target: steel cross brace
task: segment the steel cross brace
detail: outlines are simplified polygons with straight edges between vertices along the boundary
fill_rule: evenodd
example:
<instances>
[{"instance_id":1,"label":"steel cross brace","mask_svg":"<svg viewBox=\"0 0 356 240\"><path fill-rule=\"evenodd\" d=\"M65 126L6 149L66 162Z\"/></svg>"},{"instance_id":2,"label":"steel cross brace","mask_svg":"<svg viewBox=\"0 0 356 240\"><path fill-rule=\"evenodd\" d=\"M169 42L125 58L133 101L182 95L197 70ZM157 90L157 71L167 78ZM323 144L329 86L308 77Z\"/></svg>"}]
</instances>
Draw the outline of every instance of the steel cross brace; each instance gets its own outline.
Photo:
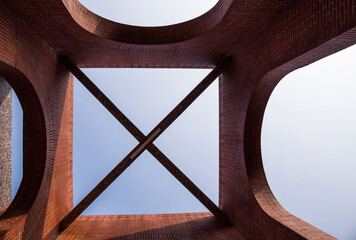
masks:
<instances>
[{"instance_id":1,"label":"steel cross brace","mask_svg":"<svg viewBox=\"0 0 356 240\"><path fill-rule=\"evenodd\" d=\"M120 175L129 167L142 152L146 149L182 184L210 211L214 214L221 224L226 225L230 224L229 218L182 172L153 144L153 141L179 117L191 104L220 74L228 68L231 62L231 57L222 60L165 118L146 136L118 109L111 101L67 56L61 55L59 58L61 62L97 99L139 142L139 143L112 171L103 179L102 179L90 193L61 220L58 230L63 231Z\"/></svg>"}]
</instances>

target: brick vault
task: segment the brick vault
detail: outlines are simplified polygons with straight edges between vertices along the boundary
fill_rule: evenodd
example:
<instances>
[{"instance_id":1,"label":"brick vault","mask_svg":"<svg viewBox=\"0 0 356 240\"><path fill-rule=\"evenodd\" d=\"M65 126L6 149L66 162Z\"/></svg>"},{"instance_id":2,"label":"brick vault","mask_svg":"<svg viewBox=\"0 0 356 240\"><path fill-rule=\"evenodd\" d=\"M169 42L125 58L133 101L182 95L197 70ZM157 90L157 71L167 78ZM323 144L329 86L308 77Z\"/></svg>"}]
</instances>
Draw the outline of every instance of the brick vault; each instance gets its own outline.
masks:
<instances>
[{"instance_id":1,"label":"brick vault","mask_svg":"<svg viewBox=\"0 0 356 240\"><path fill-rule=\"evenodd\" d=\"M213 239L335 239L285 211L274 197L267 183L261 160L260 139L263 114L269 97L276 84L288 73L356 43L356 0L220 0L216 6L204 15L184 23L169 26L148 28L125 25L106 20L89 11L76 0L0 0L0 75L7 80L18 96L24 113L23 179L14 201L9 202L9 187L1 183L0 239ZM79 67L122 68L213 68L212 72L170 113L145 137L97 87L80 71ZM118 164L77 206L73 206L72 163L73 101L73 74L139 142L129 155ZM212 202L152 143L204 90L219 75L220 110L219 207ZM210 213L98 216L80 216L81 212L146 149L151 152L154 157L196 197L209 209ZM1 119L2 125L1 166L9 166L9 145L3 142L10 140L11 122ZM1 83L1 113L9 118L8 87ZM9 182L10 176L4 174L1 178L2 183Z\"/></svg>"}]
</instances>

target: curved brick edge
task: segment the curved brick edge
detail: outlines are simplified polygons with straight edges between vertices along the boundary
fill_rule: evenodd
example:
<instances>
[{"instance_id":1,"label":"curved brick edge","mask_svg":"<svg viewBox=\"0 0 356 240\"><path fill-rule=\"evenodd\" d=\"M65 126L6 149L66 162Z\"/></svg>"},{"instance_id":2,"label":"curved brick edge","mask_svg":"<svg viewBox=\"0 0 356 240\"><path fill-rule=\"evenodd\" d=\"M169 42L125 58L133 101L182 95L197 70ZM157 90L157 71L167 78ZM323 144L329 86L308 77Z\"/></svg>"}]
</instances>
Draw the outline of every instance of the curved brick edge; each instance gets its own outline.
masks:
<instances>
[{"instance_id":1,"label":"curved brick edge","mask_svg":"<svg viewBox=\"0 0 356 240\"><path fill-rule=\"evenodd\" d=\"M4 32L0 36L0 74L7 80L18 96L23 110L24 127L23 143L23 178L18 192L10 206L0 217L0 239L11 239L15 238L30 239L39 239L48 235L51 239L58 231L57 224L72 207L72 103L73 77L57 60L57 52L33 30L21 16L6 7L3 2L0 2L0 29Z\"/></svg>"},{"instance_id":2,"label":"curved brick edge","mask_svg":"<svg viewBox=\"0 0 356 240\"><path fill-rule=\"evenodd\" d=\"M308 239L335 239L309 224L301 220L288 212L282 207L274 196L270 189L264 172L261 151L261 132L264 113L270 96L276 86L283 78L288 73L313 62L326 56L334 53L356 43L356 27L318 47L283 65L271 71L264 76L258 85L250 102L246 120L246 130L245 134L246 142L246 159L249 163L247 166L249 174L249 178L251 186L257 201L264 211L271 217L277 221L293 230Z\"/></svg>"},{"instance_id":3,"label":"curved brick edge","mask_svg":"<svg viewBox=\"0 0 356 240\"><path fill-rule=\"evenodd\" d=\"M42 109L39 99L33 87L28 79L21 73L17 70L7 65L0 61L0 70L1 74L8 82L17 94L23 110L24 118L24 133L23 137L24 141L23 158L23 179L16 195L10 205L0 218L0 226L3 231L14 231L13 226L20 224L23 229L24 220L36 198L40 188L44 172L46 160L46 131ZM21 229L20 232L16 231L14 233L14 237L21 233Z\"/></svg>"},{"instance_id":4,"label":"curved brick edge","mask_svg":"<svg viewBox=\"0 0 356 240\"><path fill-rule=\"evenodd\" d=\"M284 210L278 203L271 192L265 177L261 157L260 136L264 110L269 97L274 87L283 76L295 69L310 63L356 43L356 20L354 10L356 5L350 1L343 1L348 8L345 12L336 10L329 14L330 6L325 2L315 3L307 0L294 2L286 9L260 33L244 45L242 49L234 53L235 69L225 73L221 78L219 83L220 93L220 192L219 199L221 208L227 213L240 233L248 239L336 239L331 236L297 218ZM343 19L342 23L333 19ZM332 6L337 8L337 4Z\"/></svg>"},{"instance_id":5,"label":"curved brick edge","mask_svg":"<svg viewBox=\"0 0 356 240\"><path fill-rule=\"evenodd\" d=\"M256 199L263 210L273 219L294 231L307 239L336 239L296 217L288 212L282 207L274 196L270 189L264 172L261 151L261 132L264 113L266 107L270 96L276 86L283 78L287 74L297 69L350 46L356 43L356 28L353 28L340 35L286 63L267 73L261 80L256 88L250 101L246 118L245 137L245 149L246 153L247 169L252 190Z\"/></svg>"},{"instance_id":6,"label":"curved brick edge","mask_svg":"<svg viewBox=\"0 0 356 240\"><path fill-rule=\"evenodd\" d=\"M185 22L168 26L156 27L143 27L126 25L111 21L97 15L86 8L77 0L62 0L63 3L76 23L88 31L98 36L115 41L124 43L135 44L141 44L145 45L152 44L170 44L185 41L197 37L210 30L211 30L219 24L225 15L233 1L231 0L221 0L210 10L206 13L192 20Z\"/></svg>"},{"instance_id":7,"label":"curved brick edge","mask_svg":"<svg viewBox=\"0 0 356 240\"><path fill-rule=\"evenodd\" d=\"M295 66L309 63L313 54L306 55L307 59L297 58L355 26L355 4L354 0L331 1L287 1L271 13L268 1L255 1L266 4L265 8L256 9L251 5L246 8L238 3L245 2L236 0L234 21L226 21L220 29L224 34L219 36L219 42L213 41L206 45L202 46L200 39L209 43L210 33L199 39L199 43L184 42L173 52L166 52L162 55L157 55L150 52L133 52L123 49L120 55L112 50L113 42L98 37L91 44L92 35L84 31L71 31L70 25L76 25L64 9L62 1L25 1L8 1L0 2L0 29L5 33L0 35L0 69L8 73L5 78L19 78L12 84L24 84L23 88L36 91L39 97L39 104L36 97L28 99L31 104L27 109L33 107L44 109L36 115L27 115L26 119L36 118L31 123L45 128L37 138L33 138L34 146L25 150L30 154L40 154L46 148L44 177L37 195L28 195L36 198L27 214L12 217L0 222L0 238L6 234L7 238L20 237L28 239L52 238L57 232L56 225L71 208L71 115L71 77L58 63L56 59L58 51L69 52L80 63L86 62L88 66L167 66L171 67L178 66L189 67L209 63L217 56L233 53L236 68L224 74L220 82L221 115L220 126L221 130L220 145L221 152L220 173L220 206L229 215L238 231L248 239L303 239L307 238L296 228L272 215L275 211L268 201L270 195L266 192L259 196L259 189L257 184L266 185L263 179L258 179L258 155L260 151L258 140L259 133L258 116L253 117L253 112L256 106L257 115L263 111L257 111L265 96L254 94L260 81L268 72L282 66L280 77L290 70L285 64L296 58ZM41 175L41 168L33 170L32 174ZM31 129L27 126L26 135L31 136ZM333 46L329 46L325 51L328 55ZM39 140L42 149L35 150ZM36 157L24 162L39 161ZM97 48L98 44L105 45L107 48ZM236 30L241 30L241 39L237 34ZM248 24L239 20L246 17ZM26 183L33 189L31 180ZM118 58L128 53L128 58ZM192 226L187 223L185 230ZM253 14L249 15L251 9Z\"/></svg>"}]
</instances>

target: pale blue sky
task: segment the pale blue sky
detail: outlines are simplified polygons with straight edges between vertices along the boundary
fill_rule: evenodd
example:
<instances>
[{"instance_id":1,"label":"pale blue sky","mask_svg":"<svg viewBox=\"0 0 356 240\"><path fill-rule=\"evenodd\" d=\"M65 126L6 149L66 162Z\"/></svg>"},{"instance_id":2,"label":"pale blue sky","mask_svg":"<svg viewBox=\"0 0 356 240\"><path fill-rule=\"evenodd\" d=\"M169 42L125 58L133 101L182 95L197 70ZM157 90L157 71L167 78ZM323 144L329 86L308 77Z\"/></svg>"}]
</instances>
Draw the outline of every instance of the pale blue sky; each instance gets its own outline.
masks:
<instances>
[{"instance_id":1,"label":"pale blue sky","mask_svg":"<svg viewBox=\"0 0 356 240\"><path fill-rule=\"evenodd\" d=\"M82 69L93 81L111 100L144 134L148 134L211 70L163 69ZM76 79L74 85L74 153L73 157L74 203L77 203L137 145L137 141L124 128ZM216 81L155 141L156 145L194 182L216 203L218 199L218 82ZM156 213L194 212L207 211L203 205L197 200L166 170L146 151L83 213L89 215Z\"/></svg>"},{"instance_id":2,"label":"pale blue sky","mask_svg":"<svg viewBox=\"0 0 356 240\"><path fill-rule=\"evenodd\" d=\"M101 16L114 21L130 25L145 26L161 26L174 24L190 20L203 14L215 6L218 0L142 0L128 0L130 1L116 0L78 0L90 10Z\"/></svg>"},{"instance_id":3,"label":"pale blue sky","mask_svg":"<svg viewBox=\"0 0 356 240\"><path fill-rule=\"evenodd\" d=\"M287 75L275 89L267 106L262 131L262 152L265 171L272 191L280 202L288 211L339 239L351 240L356 239L356 162L355 119L356 93L356 45ZM209 70L95 69L82 69L114 103L146 134L207 74ZM136 144L136 140L101 106L76 79L74 89L74 151L73 156L74 204L78 203ZM216 81L183 115L154 142L157 146L217 204L218 198L218 87ZM126 214L143 213L198 212L207 210L148 153L144 152L83 214ZM213 7L217 0L173 1L154 0L149 2L144 0L119 1L109 0L104 1L80 0L84 5L101 16L126 24L146 26L168 25L195 18ZM22 137L22 113L17 99L13 93L13 197L21 181Z\"/></svg>"},{"instance_id":4,"label":"pale blue sky","mask_svg":"<svg viewBox=\"0 0 356 240\"><path fill-rule=\"evenodd\" d=\"M22 161L23 155L23 112L19 101L14 91L12 91L12 199L14 198L21 182L23 166Z\"/></svg>"},{"instance_id":5,"label":"pale blue sky","mask_svg":"<svg viewBox=\"0 0 356 240\"><path fill-rule=\"evenodd\" d=\"M288 74L276 87L268 103L263 123L262 134L262 154L265 171L272 191L280 202L288 211L328 233L341 239L356 240L356 105L356 45Z\"/></svg>"}]
</instances>

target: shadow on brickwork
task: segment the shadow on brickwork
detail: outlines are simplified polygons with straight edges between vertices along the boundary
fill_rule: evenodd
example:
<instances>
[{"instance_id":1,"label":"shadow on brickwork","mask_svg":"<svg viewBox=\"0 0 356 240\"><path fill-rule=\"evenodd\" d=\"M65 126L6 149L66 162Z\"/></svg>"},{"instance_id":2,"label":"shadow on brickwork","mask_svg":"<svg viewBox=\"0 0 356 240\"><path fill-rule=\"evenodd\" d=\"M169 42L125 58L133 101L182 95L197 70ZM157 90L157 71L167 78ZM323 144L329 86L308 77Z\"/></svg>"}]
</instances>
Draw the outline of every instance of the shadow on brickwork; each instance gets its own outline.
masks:
<instances>
[{"instance_id":1,"label":"shadow on brickwork","mask_svg":"<svg viewBox=\"0 0 356 240\"><path fill-rule=\"evenodd\" d=\"M173 234L152 233L142 233L140 234L132 234L114 238L108 239L109 240L141 240L160 239L179 240L196 240L196 238L192 238L184 236L181 236Z\"/></svg>"}]
</instances>

